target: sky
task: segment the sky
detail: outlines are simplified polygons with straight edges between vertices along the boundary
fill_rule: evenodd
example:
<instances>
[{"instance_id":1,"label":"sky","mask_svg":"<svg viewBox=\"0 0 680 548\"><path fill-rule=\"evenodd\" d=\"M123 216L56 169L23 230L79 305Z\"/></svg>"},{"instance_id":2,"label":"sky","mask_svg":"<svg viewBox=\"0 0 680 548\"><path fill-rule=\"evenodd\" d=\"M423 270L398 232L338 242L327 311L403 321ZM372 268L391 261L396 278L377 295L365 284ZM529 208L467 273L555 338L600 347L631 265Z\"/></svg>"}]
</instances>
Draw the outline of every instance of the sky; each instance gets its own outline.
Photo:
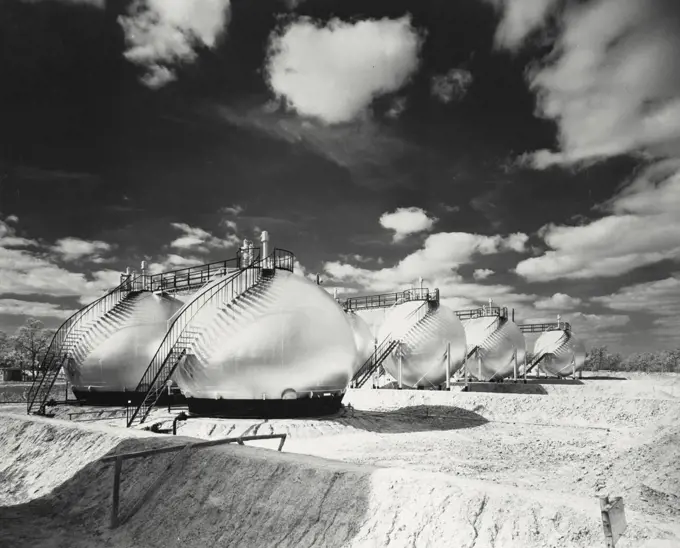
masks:
<instances>
[{"instance_id":1,"label":"sky","mask_svg":"<svg viewBox=\"0 0 680 548\"><path fill-rule=\"evenodd\" d=\"M156 272L233 257L241 241L268 230L273 245L294 251L300 274L321 277L325 289L347 295L399 291L419 282L440 290L444 304L460 310L489 302L514 308L517 323L565 318L588 347L604 345L623 354L680 347L680 4L675 0L376 0L369 2L353 0L23 0L3 3L0 30L0 329L11 333L30 315L55 328L70 314L117 284L120 271L146 260Z\"/></svg>"}]
</instances>

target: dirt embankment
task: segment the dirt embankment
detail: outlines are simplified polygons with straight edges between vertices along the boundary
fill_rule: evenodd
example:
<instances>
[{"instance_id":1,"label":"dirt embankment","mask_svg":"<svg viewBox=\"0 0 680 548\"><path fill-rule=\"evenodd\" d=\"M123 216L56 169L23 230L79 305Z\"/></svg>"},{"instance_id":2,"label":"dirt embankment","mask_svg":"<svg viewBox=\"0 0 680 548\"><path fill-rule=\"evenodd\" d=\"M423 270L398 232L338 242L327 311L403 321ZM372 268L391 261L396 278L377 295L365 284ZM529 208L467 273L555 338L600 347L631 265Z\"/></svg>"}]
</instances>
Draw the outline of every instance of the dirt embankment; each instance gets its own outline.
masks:
<instances>
[{"instance_id":1,"label":"dirt embankment","mask_svg":"<svg viewBox=\"0 0 680 548\"><path fill-rule=\"evenodd\" d=\"M303 455L280 453L260 448L229 446L191 450L180 458L175 454L125 461L121 489L121 514L125 522L116 529L108 530L112 468L98 460L101 455L187 440L61 422L0 416L1 426L0 455L6 488L0 495L4 525L0 531L0 544L20 547L163 546L200 546L289 547L322 546L367 547L371 546L562 547L596 546L602 542L597 500L593 499L468 482L445 475L354 465ZM621 546L642 546L641 538L667 537L671 534L653 524L634 524L632 534ZM169 465L171 471L135 514L129 514L134 504Z\"/></svg>"}]
</instances>

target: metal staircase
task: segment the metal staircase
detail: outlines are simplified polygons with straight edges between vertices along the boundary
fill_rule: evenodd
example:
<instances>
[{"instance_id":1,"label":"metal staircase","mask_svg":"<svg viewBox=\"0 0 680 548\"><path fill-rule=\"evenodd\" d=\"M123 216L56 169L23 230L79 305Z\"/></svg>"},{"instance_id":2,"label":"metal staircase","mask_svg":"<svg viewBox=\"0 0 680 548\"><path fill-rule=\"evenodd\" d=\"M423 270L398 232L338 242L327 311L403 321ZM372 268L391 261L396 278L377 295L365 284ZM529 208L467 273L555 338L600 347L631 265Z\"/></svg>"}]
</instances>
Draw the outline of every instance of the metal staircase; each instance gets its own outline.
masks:
<instances>
[{"instance_id":1,"label":"metal staircase","mask_svg":"<svg viewBox=\"0 0 680 548\"><path fill-rule=\"evenodd\" d=\"M75 330L68 336L72 338L72 348L71 357L80 364L98 345L121 329L121 327L138 319L134 312L135 304L139 299L146 295L151 295L147 292L131 292L126 298L116 305L113 309L96 320L90 322L82 327Z\"/></svg>"},{"instance_id":2,"label":"metal staircase","mask_svg":"<svg viewBox=\"0 0 680 548\"><path fill-rule=\"evenodd\" d=\"M387 358L410 332L418 328L422 323L426 321L430 313L437 309L439 304L438 297L438 290L435 290L437 297L436 301L425 300L419 307L404 318L404 321L410 320L416 317L415 323L409 327L408 331L401 333L390 333L377 347L371 355L355 374L351 380L350 386L357 388L361 388L371 377Z\"/></svg>"},{"instance_id":3,"label":"metal staircase","mask_svg":"<svg viewBox=\"0 0 680 548\"><path fill-rule=\"evenodd\" d=\"M518 326L522 333L542 333L550 331L564 331L565 335L559 339L561 343L568 341L571 336L571 323L560 321L559 316L557 322L549 322L526 324L522 324ZM535 368L544 358L550 354L541 349L536 355L532 357L531 361L526 364L523 372L524 376Z\"/></svg>"},{"instance_id":4,"label":"metal staircase","mask_svg":"<svg viewBox=\"0 0 680 548\"><path fill-rule=\"evenodd\" d=\"M468 354L466 358L466 367L470 373L480 381L482 380L481 368L478 369L477 375L473 375L471 368L467 366L467 360L475 355L480 358L480 354L494 347L496 343L503 339L503 336L500 330L505 320L499 317L499 318L486 328L486 335L479 344L475 346Z\"/></svg>"},{"instance_id":5,"label":"metal staircase","mask_svg":"<svg viewBox=\"0 0 680 548\"><path fill-rule=\"evenodd\" d=\"M130 320L132 300L141 293L193 291L202 287L214 280L240 268L243 258L240 254L236 257L216 262L153 275L141 274L128 274L121 284L102 297L89 304L74 314L63 323L56 332L41 362L40 369L40 376L34 379L27 396L27 413L36 412L43 413L53 386L61 370L67 363L69 359L82 360L100 342L117 331L122 323Z\"/></svg>"},{"instance_id":6,"label":"metal staircase","mask_svg":"<svg viewBox=\"0 0 680 548\"><path fill-rule=\"evenodd\" d=\"M540 349L538 353L532 357L531 361L527 363L523 372L525 376L529 373L544 359L548 356L552 354L552 352L546 352L545 349ZM570 338L570 332L566 331L559 340L559 344L555 347L558 349L562 347Z\"/></svg>"},{"instance_id":7,"label":"metal staircase","mask_svg":"<svg viewBox=\"0 0 680 548\"><path fill-rule=\"evenodd\" d=\"M87 332L91 325L110 312L123 301L141 290L141 275L133 279L128 278L116 288L74 314L61 325L53 337L40 366L41 375L33 383L28 392L27 399L27 413L37 412L44 415L46 404L53 386L62 368L70 357L80 338Z\"/></svg>"},{"instance_id":8,"label":"metal staircase","mask_svg":"<svg viewBox=\"0 0 680 548\"><path fill-rule=\"evenodd\" d=\"M259 248L251 248L252 254L250 258L239 262L240 266L239 270L222 278L217 279L207 285L170 320L167 333L137 386L136 391L144 394L142 401L135 409L128 413L127 426L143 423L160 396L181 360L193 347L199 332L189 327L196 315L207 306L219 306L223 303L234 305L238 301L243 299L266 278L272 277L277 269L293 271L294 256L291 252L276 248L271 255L260 258Z\"/></svg>"}]
</instances>

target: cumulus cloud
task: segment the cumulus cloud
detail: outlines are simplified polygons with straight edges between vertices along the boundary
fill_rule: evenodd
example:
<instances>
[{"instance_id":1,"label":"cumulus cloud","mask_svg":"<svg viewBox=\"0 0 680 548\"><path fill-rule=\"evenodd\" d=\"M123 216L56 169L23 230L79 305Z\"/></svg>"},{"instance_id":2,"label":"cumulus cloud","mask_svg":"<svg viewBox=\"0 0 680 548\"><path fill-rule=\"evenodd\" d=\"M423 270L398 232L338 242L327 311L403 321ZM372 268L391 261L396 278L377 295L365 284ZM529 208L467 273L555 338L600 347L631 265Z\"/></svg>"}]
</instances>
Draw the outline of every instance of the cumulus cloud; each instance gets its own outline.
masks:
<instances>
[{"instance_id":1,"label":"cumulus cloud","mask_svg":"<svg viewBox=\"0 0 680 548\"><path fill-rule=\"evenodd\" d=\"M237 216L241 214L243 212L244 208L237 204L235 204L231 206L227 206L220 208L220 213L227 215Z\"/></svg>"},{"instance_id":2,"label":"cumulus cloud","mask_svg":"<svg viewBox=\"0 0 680 548\"><path fill-rule=\"evenodd\" d=\"M556 293L549 297L537 300L534 304L534 307L539 310L571 310L581 305L583 299L572 297L562 293Z\"/></svg>"},{"instance_id":3,"label":"cumulus cloud","mask_svg":"<svg viewBox=\"0 0 680 548\"><path fill-rule=\"evenodd\" d=\"M630 322L630 316L621 314L589 314L577 312L561 318L570 322L576 333L580 333L586 339L590 332L594 332L608 330L625 326Z\"/></svg>"},{"instance_id":4,"label":"cumulus cloud","mask_svg":"<svg viewBox=\"0 0 680 548\"><path fill-rule=\"evenodd\" d=\"M9 216L4 221L0 220L0 247L10 248L11 247L21 247L34 246L38 245L38 242L34 240L18 236L16 229L7 223L17 224L18 220L17 216Z\"/></svg>"},{"instance_id":5,"label":"cumulus cloud","mask_svg":"<svg viewBox=\"0 0 680 548\"><path fill-rule=\"evenodd\" d=\"M529 35L542 27L549 17L551 13L563 0L485 0L495 6L502 16L495 35L495 43L497 47L513 50L519 49Z\"/></svg>"},{"instance_id":6,"label":"cumulus cloud","mask_svg":"<svg viewBox=\"0 0 680 548\"><path fill-rule=\"evenodd\" d=\"M64 261L74 261L86 258L92 262L99 263L104 261L100 254L111 250L112 246L106 242L94 240L94 241L83 240L78 238L68 237L58 240L51 249L55 253Z\"/></svg>"},{"instance_id":7,"label":"cumulus cloud","mask_svg":"<svg viewBox=\"0 0 680 548\"><path fill-rule=\"evenodd\" d=\"M152 262L148 265L148 269L151 274L154 274L176 270L204 264L205 260L191 256L180 256L176 254L169 254Z\"/></svg>"},{"instance_id":8,"label":"cumulus cloud","mask_svg":"<svg viewBox=\"0 0 680 548\"><path fill-rule=\"evenodd\" d=\"M611 309L630 312L643 312L657 316L680 317L680 273L665 279L626 286L609 295L594 297L593 300Z\"/></svg>"},{"instance_id":9,"label":"cumulus cloud","mask_svg":"<svg viewBox=\"0 0 680 548\"><path fill-rule=\"evenodd\" d=\"M398 242L403 240L409 235L425 231L429 231L438 220L433 217L429 217L423 209L415 207L399 208L395 211L391 213L384 213L380 218L379 222L384 228L395 231L393 238L394 242Z\"/></svg>"},{"instance_id":10,"label":"cumulus cloud","mask_svg":"<svg viewBox=\"0 0 680 548\"><path fill-rule=\"evenodd\" d=\"M597 0L587 3L571 3L561 19L559 34L552 53L529 73L530 88L536 93L538 114L557 123L559 134L559 151L542 150L525 156L524 161L537 168L594 161L618 155L642 152L657 157L680 156L680 63L678 56L680 49L680 4L673 0Z\"/></svg>"},{"instance_id":11,"label":"cumulus cloud","mask_svg":"<svg viewBox=\"0 0 680 548\"><path fill-rule=\"evenodd\" d=\"M455 272L461 264L469 264L476 255L488 255L511 250L509 238L499 236L487 236L464 233L437 233L427 237L422 248L408 255L394 266L375 270L357 267L350 264L337 261L324 263L325 272L333 279L342 282L351 282L368 290L381 291L394 291L410 284L419 277L460 284L462 278ZM485 291L492 291L486 286L480 286Z\"/></svg>"},{"instance_id":12,"label":"cumulus cloud","mask_svg":"<svg viewBox=\"0 0 680 548\"><path fill-rule=\"evenodd\" d=\"M392 102L390 109L386 112L386 116L393 119L398 119L402 115L406 108L407 104L407 97L396 97Z\"/></svg>"},{"instance_id":13,"label":"cumulus cloud","mask_svg":"<svg viewBox=\"0 0 680 548\"><path fill-rule=\"evenodd\" d=\"M471 73L465 69L453 68L446 73L432 77L431 84L431 94L442 102L447 104L453 101L459 101L463 99L473 81L473 77Z\"/></svg>"},{"instance_id":14,"label":"cumulus cloud","mask_svg":"<svg viewBox=\"0 0 680 548\"><path fill-rule=\"evenodd\" d=\"M495 273L494 272L494 271L490 269L476 269L473 273L473 278L476 280L482 280L486 279Z\"/></svg>"},{"instance_id":15,"label":"cumulus cloud","mask_svg":"<svg viewBox=\"0 0 680 548\"><path fill-rule=\"evenodd\" d=\"M234 234L227 235L227 237L223 239L216 237L209 232L203 229L191 226L185 223L171 223L172 227L181 231L184 234L171 242L170 246L177 249L187 250L196 253L207 253L212 249L223 249L238 246L240 242L239 238Z\"/></svg>"},{"instance_id":16,"label":"cumulus cloud","mask_svg":"<svg viewBox=\"0 0 680 548\"><path fill-rule=\"evenodd\" d=\"M202 47L214 48L219 37L229 23L230 13L230 0L137 0L130 8L127 15L119 17L118 21L124 31L128 48L124 55L130 62L144 67L147 71L142 81L151 88L161 87L176 78L174 67L182 63L192 63L197 57L197 50Z\"/></svg>"},{"instance_id":17,"label":"cumulus cloud","mask_svg":"<svg viewBox=\"0 0 680 548\"><path fill-rule=\"evenodd\" d=\"M15 299L0 299L0 314L36 317L44 317L65 318L69 317L77 311L74 309L69 309L52 303L27 301Z\"/></svg>"},{"instance_id":18,"label":"cumulus cloud","mask_svg":"<svg viewBox=\"0 0 680 548\"><path fill-rule=\"evenodd\" d=\"M400 90L418 69L422 36L412 27L410 15L397 19L366 20L350 23L334 18L324 26L308 18L301 18L288 24L270 37L266 70L268 83L277 97L285 99L286 104L298 114L315 118L329 124L334 124L352 121L364 113L376 97Z\"/></svg>"},{"instance_id":19,"label":"cumulus cloud","mask_svg":"<svg viewBox=\"0 0 680 548\"><path fill-rule=\"evenodd\" d=\"M680 260L680 161L667 161L649 167L636 177L613 198L600 207L610 215L580 226L547 225L539 232L550 249L541 256L527 259L517 265L516 272L530 281L547 281L559 278L571 278L578 279L621 275L643 266L665 260Z\"/></svg>"},{"instance_id":20,"label":"cumulus cloud","mask_svg":"<svg viewBox=\"0 0 680 548\"><path fill-rule=\"evenodd\" d=\"M0 247L0 270L3 274L0 278L0 295L6 294L27 295L39 295L59 297L68 297L77 296L81 297L86 301L100 295L105 291L114 287L119 284L119 272L108 270L95 272L89 277L82 273L71 272L59 266L41 253L30 251Z\"/></svg>"}]
</instances>

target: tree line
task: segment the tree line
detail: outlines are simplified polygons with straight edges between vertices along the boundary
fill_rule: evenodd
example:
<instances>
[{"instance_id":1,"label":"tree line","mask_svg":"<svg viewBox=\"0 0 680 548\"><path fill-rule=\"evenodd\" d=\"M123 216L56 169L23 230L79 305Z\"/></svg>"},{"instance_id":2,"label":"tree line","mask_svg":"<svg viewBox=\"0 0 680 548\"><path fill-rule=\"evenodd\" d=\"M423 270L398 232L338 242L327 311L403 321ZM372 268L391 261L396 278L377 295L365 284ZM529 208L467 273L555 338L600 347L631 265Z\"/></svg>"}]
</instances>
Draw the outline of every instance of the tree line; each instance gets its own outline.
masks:
<instances>
[{"instance_id":1,"label":"tree line","mask_svg":"<svg viewBox=\"0 0 680 548\"><path fill-rule=\"evenodd\" d=\"M54 334L52 330L46 329L41 321L33 318L28 318L25 323L11 336L0 330L0 368L20 368L24 373L24 377L31 378L35 377L40 368L41 363Z\"/></svg>"},{"instance_id":2,"label":"tree line","mask_svg":"<svg viewBox=\"0 0 680 548\"><path fill-rule=\"evenodd\" d=\"M607 345L593 348L586 353L585 370L595 371L602 370L629 372L639 372L656 373L673 372L680 373L680 349L651 352L635 353L625 356L619 353L609 352Z\"/></svg>"}]
</instances>

